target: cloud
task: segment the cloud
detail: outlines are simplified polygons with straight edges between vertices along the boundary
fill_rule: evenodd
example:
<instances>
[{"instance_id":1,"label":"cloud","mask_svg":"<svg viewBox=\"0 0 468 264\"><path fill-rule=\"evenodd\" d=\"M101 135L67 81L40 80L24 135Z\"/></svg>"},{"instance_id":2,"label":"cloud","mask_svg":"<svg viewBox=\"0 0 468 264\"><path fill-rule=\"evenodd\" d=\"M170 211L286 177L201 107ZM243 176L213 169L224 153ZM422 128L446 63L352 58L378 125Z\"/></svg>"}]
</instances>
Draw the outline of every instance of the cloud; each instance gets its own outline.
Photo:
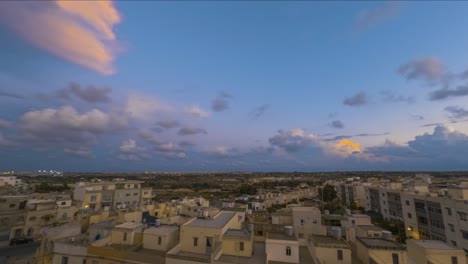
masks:
<instances>
[{"instance_id":1,"label":"cloud","mask_svg":"<svg viewBox=\"0 0 468 264\"><path fill-rule=\"evenodd\" d=\"M165 129L169 129L178 127L180 125L178 121L174 120L164 120L156 122L156 125Z\"/></svg>"},{"instance_id":2,"label":"cloud","mask_svg":"<svg viewBox=\"0 0 468 264\"><path fill-rule=\"evenodd\" d=\"M47 51L59 57L106 75L114 73L113 62L115 58L118 43L114 28L121 20L121 16L112 1L74 1L32 2L24 1L0 2L0 20L23 38L39 48Z\"/></svg>"},{"instance_id":3,"label":"cloud","mask_svg":"<svg viewBox=\"0 0 468 264\"><path fill-rule=\"evenodd\" d=\"M452 119L459 119L468 118L468 110L459 106L449 106L444 109L444 110L448 112L449 112L451 120Z\"/></svg>"},{"instance_id":4,"label":"cloud","mask_svg":"<svg viewBox=\"0 0 468 264\"><path fill-rule=\"evenodd\" d=\"M232 97L230 94L223 92L221 92L219 96L212 101L212 110L216 112L221 112L227 110L229 107L230 99L231 101Z\"/></svg>"},{"instance_id":5,"label":"cloud","mask_svg":"<svg viewBox=\"0 0 468 264\"><path fill-rule=\"evenodd\" d=\"M382 96L382 100L385 102L390 103L397 103L402 102L407 103L409 104L414 103L415 100L414 97L409 96L405 96L394 93L396 92L388 91L383 91L381 92Z\"/></svg>"},{"instance_id":6,"label":"cloud","mask_svg":"<svg viewBox=\"0 0 468 264\"><path fill-rule=\"evenodd\" d=\"M360 92L350 97L348 97L343 100L343 104L345 105L352 106L361 106L367 104L367 96L364 92Z\"/></svg>"},{"instance_id":7,"label":"cloud","mask_svg":"<svg viewBox=\"0 0 468 264\"><path fill-rule=\"evenodd\" d=\"M154 120L156 114L172 112L173 108L169 105L163 102L158 99L153 97L140 95L136 94L130 94L127 100L127 103L125 108L127 113L133 118L140 120L145 120L147 121Z\"/></svg>"},{"instance_id":8,"label":"cloud","mask_svg":"<svg viewBox=\"0 0 468 264\"><path fill-rule=\"evenodd\" d=\"M158 154L166 158L186 158L186 154L184 149L182 145L174 143L169 141L165 141L155 137L155 135L149 130L144 129L139 131L139 136L152 145L152 149Z\"/></svg>"},{"instance_id":9,"label":"cloud","mask_svg":"<svg viewBox=\"0 0 468 264\"><path fill-rule=\"evenodd\" d=\"M330 138L326 138L322 140L324 141L334 141L351 138L356 137L371 137L388 135L391 134L387 132L385 133L363 133L351 135L340 135ZM328 135L323 135L326 136Z\"/></svg>"},{"instance_id":10,"label":"cloud","mask_svg":"<svg viewBox=\"0 0 468 264\"><path fill-rule=\"evenodd\" d=\"M439 59L435 57L426 57L422 58L418 58L400 66L398 71L402 76L408 80L416 80L421 79L426 81L430 83L440 80L444 75L445 71L445 67Z\"/></svg>"},{"instance_id":11,"label":"cloud","mask_svg":"<svg viewBox=\"0 0 468 264\"><path fill-rule=\"evenodd\" d=\"M103 103L111 101L109 94L113 91L109 88L101 87L96 87L92 85L86 87L82 87L78 84L73 82L66 87L57 91L57 96L62 99L71 100L74 96L86 102L93 103Z\"/></svg>"},{"instance_id":12,"label":"cloud","mask_svg":"<svg viewBox=\"0 0 468 264\"><path fill-rule=\"evenodd\" d=\"M6 120L0 118L0 129L3 129L12 127L12 123L10 121Z\"/></svg>"},{"instance_id":13,"label":"cloud","mask_svg":"<svg viewBox=\"0 0 468 264\"><path fill-rule=\"evenodd\" d=\"M342 121L338 120L335 120L333 121L329 124L331 127L340 129L344 128L344 123Z\"/></svg>"},{"instance_id":14,"label":"cloud","mask_svg":"<svg viewBox=\"0 0 468 264\"><path fill-rule=\"evenodd\" d=\"M424 120L424 116L415 114L410 114L410 118L414 120Z\"/></svg>"},{"instance_id":15,"label":"cloud","mask_svg":"<svg viewBox=\"0 0 468 264\"><path fill-rule=\"evenodd\" d=\"M331 151L327 151L336 155L343 156L349 156L349 155L361 152L361 148L360 143L352 141L348 139L341 139L340 141L333 145L333 147Z\"/></svg>"},{"instance_id":16,"label":"cloud","mask_svg":"<svg viewBox=\"0 0 468 264\"><path fill-rule=\"evenodd\" d=\"M432 127L439 126L443 126L443 124L441 123L427 123L429 124L425 124L420 127Z\"/></svg>"},{"instance_id":17,"label":"cloud","mask_svg":"<svg viewBox=\"0 0 468 264\"><path fill-rule=\"evenodd\" d=\"M293 152L297 152L304 149L309 146L314 145L319 145L319 140L317 136L311 133L307 133L304 129L298 128L299 129L283 130L279 130L277 135L272 137L268 140L271 145L279 148L284 150L289 153Z\"/></svg>"},{"instance_id":18,"label":"cloud","mask_svg":"<svg viewBox=\"0 0 468 264\"><path fill-rule=\"evenodd\" d=\"M264 104L254 109L251 114L253 119L257 119L264 115L264 114L270 107L270 105L268 104Z\"/></svg>"},{"instance_id":19,"label":"cloud","mask_svg":"<svg viewBox=\"0 0 468 264\"><path fill-rule=\"evenodd\" d=\"M0 90L0 97L6 97L18 99L24 99L24 96L19 94L8 92Z\"/></svg>"},{"instance_id":20,"label":"cloud","mask_svg":"<svg viewBox=\"0 0 468 264\"><path fill-rule=\"evenodd\" d=\"M78 146L82 147L96 144L100 135L107 133L112 133L128 127L128 121L126 117L112 112L108 113L97 109L93 109L87 112L80 113L74 108L70 106L64 106L57 109L49 108L27 112L21 116L20 128L22 133L21 140L24 143L48 148L50 147L63 146L72 149L77 149Z\"/></svg>"},{"instance_id":21,"label":"cloud","mask_svg":"<svg viewBox=\"0 0 468 264\"><path fill-rule=\"evenodd\" d=\"M65 148L64 151L65 154L72 156L84 158L93 158L95 157L94 153L92 153L90 149L83 147L80 147L76 148Z\"/></svg>"},{"instance_id":22,"label":"cloud","mask_svg":"<svg viewBox=\"0 0 468 264\"><path fill-rule=\"evenodd\" d=\"M442 168L454 170L458 169L462 167L466 168L466 150L468 147L468 135L456 131L452 128L444 126L436 126L433 132L417 136L405 145L399 145L389 142L382 146L367 148L366 152L373 155L385 158L389 161L399 160L399 166L409 166L410 168L425 169Z\"/></svg>"},{"instance_id":23,"label":"cloud","mask_svg":"<svg viewBox=\"0 0 468 264\"><path fill-rule=\"evenodd\" d=\"M184 112L187 114L191 115L195 117L201 118L205 118L209 116L209 113L207 112L197 105L194 105L184 108Z\"/></svg>"},{"instance_id":24,"label":"cloud","mask_svg":"<svg viewBox=\"0 0 468 264\"><path fill-rule=\"evenodd\" d=\"M430 94L430 100L432 100L432 101L445 99L449 97L454 97L467 96L468 94L468 85L463 85L465 86L459 86L455 89L451 89L443 88L435 91Z\"/></svg>"},{"instance_id":25,"label":"cloud","mask_svg":"<svg viewBox=\"0 0 468 264\"><path fill-rule=\"evenodd\" d=\"M214 155L218 157L231 157L235 156L239 154L238 150L235 148L224 145L218 145L208 151L208 153Z\"/></svg>"},{"instance_id":26,"label":"cloud","mask_svg":"<svg viewBox=\"0 0 468 264\"><path fill-rule=\"evenodd\" d=\"M384 4L378 7L371 9L363 11L358 17L355 23L355 29L362 30L366 29L371 26L385 21L397 15L400 8L400 4L395 1L389 1Z\"/></svg>"},{"instance_id":27,"label":"cloud","mask_svg":"<svg viewBox=\"0 0 468 264\"><path fill-rule=\"evenodd\" d=\"M178 131L178 135L181 136L193 135L200 134L207 134L207 131L205 129L192 127L183 127Z\"/></svg>"},{"instance_id":28,"label":"cloud","mask_svg":"<svg viewBox=\"0 0 468 264\"><path fill-rule=\"evenodd\" d=\"M119 148L120 153L117 157L118 159L135 161L148 159L151 157L150 156L147 152L146 148L137 146L136 140L132 139L127 139L129 140L124 140L121 144Z\"/></svg>"},{"instance_id":29,"label":"cloud","mask_svg":"<svg viewBox=\"0 0 468 264\"><path fill-rule=\"evenodd\" d=\"M192 147L196 145L196 144L192 142L188 141L180 141L179 144L179 146L183 147L181 148Z\"/></svg>"}]
</instances>

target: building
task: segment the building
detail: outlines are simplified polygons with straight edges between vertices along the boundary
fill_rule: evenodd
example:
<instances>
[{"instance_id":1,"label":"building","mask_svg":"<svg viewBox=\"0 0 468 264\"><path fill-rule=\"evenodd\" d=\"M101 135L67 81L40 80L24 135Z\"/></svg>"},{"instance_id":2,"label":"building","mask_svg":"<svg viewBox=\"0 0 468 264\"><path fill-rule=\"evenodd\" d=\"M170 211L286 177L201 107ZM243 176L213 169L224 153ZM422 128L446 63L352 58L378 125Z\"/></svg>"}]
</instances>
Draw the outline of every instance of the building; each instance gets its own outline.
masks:
<instances>
[{"instance_id":1,"label":"building","mask_svg":"<svg viewBox=\"0 0 468 264\"><path fill-rule=\"evenodd\" d=\"M456 264L463 264L467 263L467 259L465 251L461 249L458 249L448 244L441 241L429 240L417 240L411 239L406 241L407 245L408 257L408 264L435 264L439 263Z\"/></svg>"},{"instance_id":2,"label":"building","mask_svg":"<svg viewBox=\"0 0 468 264\"><path fill-rule=\"evenodd\" d=\"M382 238L374 238L356 237L356 255L359 260L362 264L407 264L407 255L405 247L402 245L390 240Z\"/></svg>"},{"instance_id":3,"label":"building","mask_svg":"<svg viewBox=\"0 0 468 264\"><path fill-rule=\"evenodd\" d=\"M278 263L300 263L299 248L299 243L294 237L292 233L292 226L289 234L279 233L268 233L265 243L265 248L267 264Z\"/></svg>"},{"instance_id":4,"label":"building","mask_svg":"<svg viewBox=\"0 0 468 264\"><path fill-rule=\"evenodd\" d=\"M157 226L159 227L154 227L144 230L143 239L143 247L148 249L164 251L166 252L168 251L178 244L179 234L179 228L175 226Z\"/></svg>"},{"instance_id":5,"label":"building","mask_svg":"<svg viewBox=\"0 0 468 264\"><path fill-rule=\"evenodd\" d=\"M351 249L349 244L341 238L342 237L338 238L331 236L315 235L311 235L308 240L308 247L310 254L314 259L314 263L319 264L335 263L346 264L352 264Z\"/></svg>"}]
</instances>

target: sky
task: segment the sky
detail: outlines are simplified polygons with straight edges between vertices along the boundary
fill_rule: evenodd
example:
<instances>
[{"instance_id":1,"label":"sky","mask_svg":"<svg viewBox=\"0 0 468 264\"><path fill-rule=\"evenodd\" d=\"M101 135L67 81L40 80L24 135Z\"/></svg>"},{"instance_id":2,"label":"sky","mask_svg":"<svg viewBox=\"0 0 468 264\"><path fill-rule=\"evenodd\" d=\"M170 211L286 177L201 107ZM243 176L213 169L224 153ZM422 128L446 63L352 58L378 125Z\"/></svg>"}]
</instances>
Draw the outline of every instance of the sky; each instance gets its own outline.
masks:
<instances>
[{"instance_id":1,"label":"sky","mask_svg":"<svg viewBox=\"0 0 468 264\"><path fill-rule=\"evenodd\" d=\"M1 1L0 10L0 171L60 170L65 171L311 171L375 170L468 170L468 23L468 2L286 1L48 1Z\"/></svg>"}]
</instances>

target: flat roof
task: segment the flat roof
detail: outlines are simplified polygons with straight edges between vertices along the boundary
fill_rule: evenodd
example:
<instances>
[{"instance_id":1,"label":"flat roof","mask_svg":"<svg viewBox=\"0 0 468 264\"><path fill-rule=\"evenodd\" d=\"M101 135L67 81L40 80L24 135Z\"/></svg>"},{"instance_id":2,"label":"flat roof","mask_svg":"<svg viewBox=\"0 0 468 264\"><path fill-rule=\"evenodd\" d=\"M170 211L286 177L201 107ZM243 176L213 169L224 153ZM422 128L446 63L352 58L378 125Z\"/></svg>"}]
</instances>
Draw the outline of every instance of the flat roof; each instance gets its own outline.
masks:
<instances>
[{"instance_id":1,"label":"flat roof","mask_svg":"<svg viewBox=\"0 0 468 264\"><path fill-rule=\"evenodd\" d=\"M251 236L251 234L246 230L240 230L232 229L228 229L224 234L223 236L226 238L250 238Z\"/></svg>"},{"instance_id":2,"label":"flat roof","mask_svg":"<svg viewBox=\"0 0 468 264\"><path fill-rule=\"evenodd\" d=\"M390 240L388 240L381 238L373 238L357 237L357 240L361 242L362 244L368 248L380 249L397 250L405 250L405 246L403 245Z\"/></svg>"},{"instance_id":3,"label":"flat roof","mask_svg":"<svg viewBox=\"0 0 468 264\"><path fill-rule=\"evenodd\" d=\"M185 224L186 226L195 227L217 228L220 228L225 226L236 214L236 212L222 211L219 213L211 219L202 219L198 218Z\"/></svg>"},{"instance_id":4,"label":"flat roof","mask_svg":"<svg viewBox=\"0 0 468 264\"><path fill-rule=\"evenodd\" d=\"M332 214L328 215L322 215L322 218L326 220L347 220L348 218L344 216L335 214Z\"/></svg>"},{"instance_id":5,"label":"flat roof","mask_svg":"<svg viewBox=\"0 0 468 264\"><path fill-rule=\"evenodd\" d=\"M413 242L422 247L428 249L439 249L437 250L444 249L451 249L449 250L458 249L442 241L436 240L412 240Z\"/></svg>"},{"instance_id":6,"label":"flat roof","mask_svg":"<svg viewBox=\"0 0 468 264\"><path fill-rule=\"evenodd\" d=\"M349 244L347 244L344 240L335 238L335 237L330 236L318 235L311 235L309 239L315 246L319 247L338 248L350 248Z\"/></svg>"},{"instance_id":7,"label":"flat roof","mask_svg":"<svg viewBox=\"0 0 468 264\"><path fill-rule=\"evenodd\" d=\"M146 234L163 234L165 235L173 232L177 232L179 228L175 226L173 226L163 225L163 226L147 228L144 232Z\"/></svg>"},{"instance_id":8,"label":"flat roof","mask_svg":"<svg viewBox=\"0 0 468 264\"><path fill-rule=\"evenodd\" d=\"M387 231L383 228L378 226L372 225L358 225L357 227L365 230L372 231Z\"/></svg>"},{"instance_id":9,"label":"flat roof","mask_svg":"<svg viewBox=\"0 0 468 264\"><path fill-rule=\"evenodd\" d=\"M132 229L134 229L143 225L139 223L127 222L116 226L115 227L115 228Z\"/></svg>"},{"instance_id":10,"label":"flat roof","mask_svg":"<svg viewBox=\"0 0 468 264\"><path fill-rule=\"evenodd\" d=\"M282 233L270 232L268 232L267 235L267 239L281 240L296 241L295 237L293 236L289 236Z\"/></svg>"}]
</instances>

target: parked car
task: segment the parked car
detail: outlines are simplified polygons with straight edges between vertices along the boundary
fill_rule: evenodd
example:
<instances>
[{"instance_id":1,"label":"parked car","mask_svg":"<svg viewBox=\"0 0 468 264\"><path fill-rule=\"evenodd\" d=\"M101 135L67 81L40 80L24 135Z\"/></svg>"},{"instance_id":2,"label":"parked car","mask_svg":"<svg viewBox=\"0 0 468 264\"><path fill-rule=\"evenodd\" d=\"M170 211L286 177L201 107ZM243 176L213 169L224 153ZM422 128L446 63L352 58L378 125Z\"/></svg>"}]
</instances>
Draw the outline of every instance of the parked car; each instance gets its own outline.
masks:
<instances>
[{"instance_id":1,"label":"parked car","mask_svg":"<svg viewBox=\"0 0 468 264\"><path fill-rule=\"evenodd\" d=\"M17 237L19 238L15 238L11 239L9 244L10 246L24 244L31 243L35 241L31 238L21 237Z\"/></svg>"}]
</instances>

